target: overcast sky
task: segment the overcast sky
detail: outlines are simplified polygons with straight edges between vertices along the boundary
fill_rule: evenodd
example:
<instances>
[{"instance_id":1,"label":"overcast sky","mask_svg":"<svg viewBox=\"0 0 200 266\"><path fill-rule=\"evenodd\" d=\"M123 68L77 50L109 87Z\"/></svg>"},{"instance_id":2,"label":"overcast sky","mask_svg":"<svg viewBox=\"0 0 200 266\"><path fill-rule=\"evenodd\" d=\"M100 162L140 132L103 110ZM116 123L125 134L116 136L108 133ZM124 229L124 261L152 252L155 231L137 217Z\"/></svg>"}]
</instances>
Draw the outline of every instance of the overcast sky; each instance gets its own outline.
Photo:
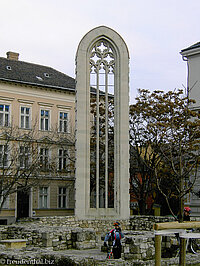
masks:
<instances>
[{"instance_id":1,"label":"overcast sky","mask_svg":"<svg viewBox=\"0 0 200 266\"><path fill-rule=\"evenodd\" d=\"M44 65L52 67L70 76L75 77L75 56L78 45L82 37L90 30L95 27L102 25L108 26L118 32L126 42L130 53L130 102L133 102L137 92L137 88L146 88L153 90L157 89L167 91L186 86L186 62L183 61L179 52L183 49L195 43L200 41L200 28L199 24L200 14L200 0L164 0L77 0L0 0L0 57L6 57L6 51L12 51L20 53L20 60Z\"/></svg>"}]
</instances>

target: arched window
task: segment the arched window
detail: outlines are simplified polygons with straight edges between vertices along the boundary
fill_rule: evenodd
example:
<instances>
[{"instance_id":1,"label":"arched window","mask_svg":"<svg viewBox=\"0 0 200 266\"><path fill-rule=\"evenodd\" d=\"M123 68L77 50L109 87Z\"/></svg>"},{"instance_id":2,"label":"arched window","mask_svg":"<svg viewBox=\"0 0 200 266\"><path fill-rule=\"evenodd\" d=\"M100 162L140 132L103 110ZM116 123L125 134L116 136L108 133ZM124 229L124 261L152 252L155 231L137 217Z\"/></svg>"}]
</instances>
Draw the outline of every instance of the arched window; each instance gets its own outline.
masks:
<instances>
[{"instance_id":1,"label":"arched window","mask_svg":"<svg viewBox=\"0 0 200 266\"><path fill-rule=\"evenodd\" d=\"M90 102L91 121L90 140L90 208L114 208L114 134L114 97L115 63L115 54L112 46L106 39L100 39L93 46L90 53L90 85L91 89Z\"/></svg>"},{"instance_id":2,"label":"arched window","mask_svg":"<svg viewBox=\"0 0 200 266\"><path fill-rule=\"evenodd\" d=\"M75 187L75 214L78 218L82 219L94 217L102 217L122 219L129 217L129 115L129 59L127 46L121 36L113 30L104 26L100 26L88 32L82 39L77 50L76 61L76 151L75 176L76 180Z\"/></svg>"}]
</instances>

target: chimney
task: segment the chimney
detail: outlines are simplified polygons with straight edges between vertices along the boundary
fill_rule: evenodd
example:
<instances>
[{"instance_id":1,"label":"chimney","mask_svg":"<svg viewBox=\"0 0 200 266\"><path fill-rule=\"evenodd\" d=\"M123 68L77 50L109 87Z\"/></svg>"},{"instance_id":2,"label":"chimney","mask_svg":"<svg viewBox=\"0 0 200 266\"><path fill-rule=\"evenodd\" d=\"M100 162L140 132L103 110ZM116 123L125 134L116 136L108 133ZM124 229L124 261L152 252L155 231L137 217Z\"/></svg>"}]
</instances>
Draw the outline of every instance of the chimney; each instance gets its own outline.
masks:
<instances>
[{"instance_id":1,"label":"chimney","mask_svg":"<svg viewBox=\"0 0 200 266\"><path fill-rule=\"evenodd\" d=\"M19 55L19 53L17 53L9 51L5 54L7 54L7 59L12 60L18 61Z\"/></svg>"}]
</instances>

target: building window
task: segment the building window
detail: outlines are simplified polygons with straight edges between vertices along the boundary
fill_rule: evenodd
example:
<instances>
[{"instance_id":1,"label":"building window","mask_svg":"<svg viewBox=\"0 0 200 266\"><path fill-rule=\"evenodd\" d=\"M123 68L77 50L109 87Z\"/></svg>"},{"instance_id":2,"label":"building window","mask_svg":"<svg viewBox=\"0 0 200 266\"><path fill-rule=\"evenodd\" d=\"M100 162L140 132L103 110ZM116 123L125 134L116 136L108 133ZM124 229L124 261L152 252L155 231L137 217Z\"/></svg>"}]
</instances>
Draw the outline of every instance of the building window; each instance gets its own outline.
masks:
<instances>
[{"instance_id":1,"label":"building window","mask_svg":"<svg viewBox=\"0 0 200 266\"><path fill-rule=\"evenodd\" d=\"M44 76L48 78L50 77L49 73L44 73Z\"/></svg>"},{"instance_id":2,"label":"building window","mask_svg":"<svg viewBox=\"0 0 200 266\"><path fill-rule=\"evenodd\" d=\"M2 206L2 209L8 209L9 207L9 195L8 195L5 200ZM3 192L1 196L0 194L0 207L1 205L3 200L3 196L5 192Z\"/></svg>"},{"instance_id":3,"label":"building window","mask_svg":"<svg viewBox=\"0 0 200 266\"><path fill-rule=\"evenodd\" d=\"M6 66L7 71L8 70L12 70L11 66Z\"/></svg>"},{"instance_id":4,"label":"building window","mask_svg":"<svg viewBox=\"0 0 200 266\"><path fill-rule=\"evenodd\" d=\"M43 170L47 170L49 167L49 149L47 148L40 148L40 168Z\"/></svg>"},{"instance_id":5,"label":"building window","mask_svg":"<svg viewBox=\"0 0 200 266\"><path fill-rule=\"evenodd\" d=\"M48 187L40 187L39 190L39 208L48 208Z\"/></svg>"},{"instance_id":6,"label":"building window","mask_svg":"<svg viewBox=\"0 0 200 266\"><path fill-rule=\"evenodd\" d=\"M66 208L67 206L66 201L67 203L67 191L66 187L59 187L58 202L58 207L61 208Z\"/></svg>"},{"instance_id":7,"label":"building window","mask_svg":"<svg viewBox=\"0 0 200 266\"><path fill-rule=\"evenodd\" d=\"M67 133L69 130L68 120L68 116L69 114L65 112L60 112L59 115L59 132L62 132Z\"/></svg>"},{"instance_id":8,"label":"building window","mask_svg":"<svg viewBox=\"0 0 200 266\"><path fill-rule=\"evenodd\" d=\"M59 170L62 171L66 171L67 169L67 150L65 149L59 149Z\"/></svg>"},{"instance_id":9,"label":"building window","mask_svg":"<svg viewBox=\"0 0 200 266\"><path fill-rule=\"evenodd\" d=\"M0 145L0 167L8 167L8 146L6 145Z\"/></svg>"},{"instance_id":10,"label":"building window","mask_svg":"<svg viewBox=\"0 0 200 266\"><path fill-rule=\"evenodd\" d=\"M19 157L20 161L20 168L28 168L30 165L30 148L25 146L20 146L20 153Z\"/></svg>"},{"instance_id":11,"label":"building window","mask_svg":"<svg viewBox=\"0 0 200 266\"><path fill-rule=\"evenodd\" d=\"M11 106L7 105L0 104L0 126L4 126L8 127L9 126L10 114L10 107Z\"/></svg>"},{"instance_id":12,"label":"building window","mask_svg":"<svg viewBox=\"0 0 200 266\"><path fill-rule=\"evenodd\" d=\"M30 129L30 108L28 107L21 107L21 128L28 129Z\"/></svg>"},{"instance_id":13,"label":"building window","mask_svg":"<svg viewBox=\"0 0 200 266\"><path fill-rule=\"evenodd\" d=\"M50 111L48 110L41 110L41 116L40 125L40 129L43 130L47 131L49 130L50 118Z\"/></svg>"}]
</instances>

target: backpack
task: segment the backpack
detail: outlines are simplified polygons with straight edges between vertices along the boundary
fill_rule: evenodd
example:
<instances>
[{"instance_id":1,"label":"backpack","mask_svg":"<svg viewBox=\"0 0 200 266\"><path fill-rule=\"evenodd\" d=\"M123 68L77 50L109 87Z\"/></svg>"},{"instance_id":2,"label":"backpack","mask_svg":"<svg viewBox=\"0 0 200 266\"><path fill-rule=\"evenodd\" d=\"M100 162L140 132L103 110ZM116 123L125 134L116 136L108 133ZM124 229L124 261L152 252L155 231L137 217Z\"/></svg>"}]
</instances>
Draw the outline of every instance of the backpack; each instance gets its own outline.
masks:
<instances>
[{"instance_id":1,"label":"backpack","mask_svg":"<svg viewBox=\"0 0 200 266\"><path fill-rule=\"evenodd\" d=\"M120 242L121 238L121 236L120 232L115 230L115 231L114 235L115 239L116 242Z\"/></svg>"},{"instance_id":2,"label":"backpack","mask_svg":"<svg viewBox=\"0 0 200 266\"><path fill-rule=\"evenodd\" d=\"M117 245L120 244L121 240L121 235L120 231L116 230L117 229L112 229L109 233L109 240L107 241L112 241L113 243L113 245Z\"/></svg>"}]
</instances>

